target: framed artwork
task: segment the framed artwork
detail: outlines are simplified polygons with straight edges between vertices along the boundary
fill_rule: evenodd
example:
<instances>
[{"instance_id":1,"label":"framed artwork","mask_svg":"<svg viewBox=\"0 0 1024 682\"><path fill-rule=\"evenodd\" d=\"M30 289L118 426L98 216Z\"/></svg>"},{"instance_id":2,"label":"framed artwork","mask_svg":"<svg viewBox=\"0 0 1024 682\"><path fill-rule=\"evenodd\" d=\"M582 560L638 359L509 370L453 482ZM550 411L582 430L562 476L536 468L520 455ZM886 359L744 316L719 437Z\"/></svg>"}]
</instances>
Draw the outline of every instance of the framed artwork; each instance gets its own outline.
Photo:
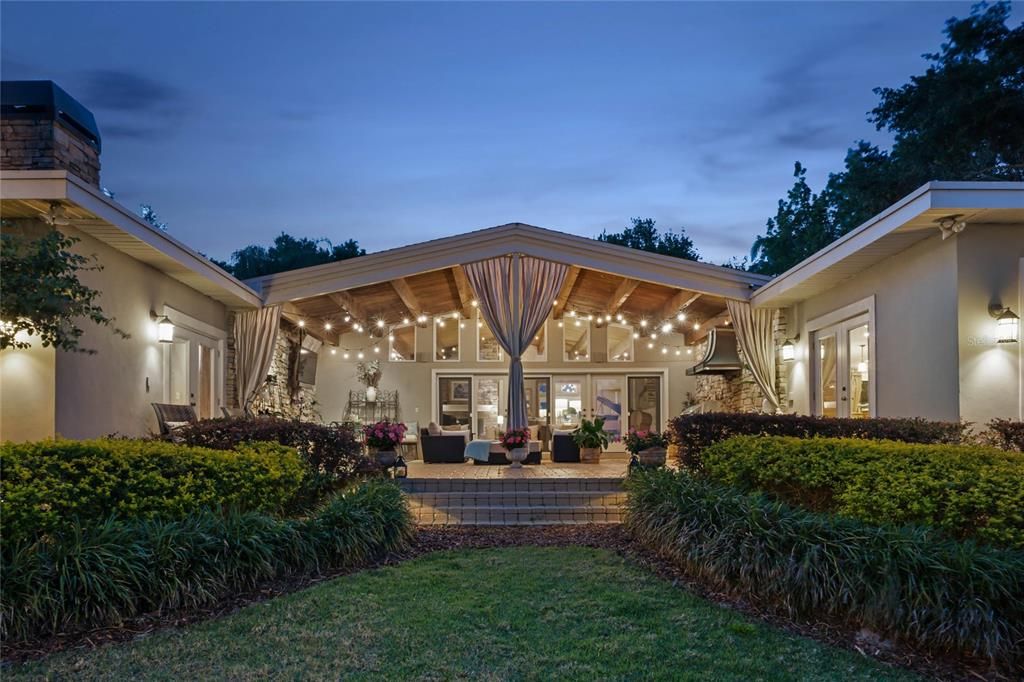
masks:
<instances>
[{"instance_id":1,"label":"framed artwork","mask_svg":"<svg viewBox=\"0 0 1024 682\"><path fill-rule=\"evenodd\" d=\"M468 402L470 397L471 389L471 382L469 379L451 380L448 382L449 390L449 400L456 402Z\"/></svg>"}]
</instances>

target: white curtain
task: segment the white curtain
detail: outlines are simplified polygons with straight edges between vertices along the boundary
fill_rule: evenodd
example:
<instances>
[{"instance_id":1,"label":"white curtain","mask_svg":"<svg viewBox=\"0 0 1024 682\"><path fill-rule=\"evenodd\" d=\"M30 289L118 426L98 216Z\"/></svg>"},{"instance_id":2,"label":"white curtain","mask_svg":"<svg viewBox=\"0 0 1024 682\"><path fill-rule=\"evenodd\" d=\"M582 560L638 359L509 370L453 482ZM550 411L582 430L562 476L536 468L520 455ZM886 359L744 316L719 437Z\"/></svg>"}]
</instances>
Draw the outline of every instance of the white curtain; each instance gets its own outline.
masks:
<instances>
[{"instance_id":1,"label":"white curtain","mask_svg":"<svg viewBox=\"0 0 1024 682\"><path fill-rule=\"evenodd\" d=\"M774 331L775 321L778 311L774 309L754 309L748 302L728 300L726 302L735 331L740 350L756 382L771 405L774 412L780 409L780 402L776 389L776 373Z\"/></svg>"},{"instance_id":2,"label":"white curtain","mask_svg":"<svg viewBox=\"0 0 1024 682\"><path fill-rule=\"evenodd\" d=\"M276 305L236 314L234 324L236 385L239 406L246 411L264 383L272 362L280 323L281 305Z\"/></svg>"},{"instance_id":3,"label":"white curtain","mask_svg":"<svg viewBox=\"0 0 1024 682\"><path fill-rule=\"evenodd\" d=\"M568 272L567 265L516 254L494 258L465 265L467 278L479 302L481 313L498 343L510 358L508 401L508 428L524 428L528 426L521 355L538 332L549 314Z\"/></svg>"}]
</instances>

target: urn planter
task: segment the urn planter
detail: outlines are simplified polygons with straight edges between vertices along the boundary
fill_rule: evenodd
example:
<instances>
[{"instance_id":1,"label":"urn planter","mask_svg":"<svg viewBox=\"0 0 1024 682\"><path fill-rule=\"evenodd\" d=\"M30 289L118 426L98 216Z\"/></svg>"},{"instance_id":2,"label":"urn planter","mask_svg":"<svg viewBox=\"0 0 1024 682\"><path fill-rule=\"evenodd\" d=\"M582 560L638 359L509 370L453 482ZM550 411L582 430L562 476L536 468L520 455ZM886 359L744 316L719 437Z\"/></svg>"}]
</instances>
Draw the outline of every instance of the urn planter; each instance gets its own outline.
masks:
<instances>
[{"instance_id":1,"label":"urn planter","mask_svg":"<svg viewBox=\"0 0 1024 682\"><path fill-rule=\"evenodd\" d=\"M639 464L650 467L657 467L664 466L666 459L666 449L661 447L653 447L642 450L637 453Z\"/></svg>"},{"instance_id":2,"label":"urn planter","mask_svg":"<svg viewBox=\"0 0 1024 682\"><path fill-rule=\"evenodd\" d=\"M507 455L510 462L510 468L521 468L528 455L528 449L524 447L522 448L515 448L507 451Z\"/></svg>"}]
</instances>

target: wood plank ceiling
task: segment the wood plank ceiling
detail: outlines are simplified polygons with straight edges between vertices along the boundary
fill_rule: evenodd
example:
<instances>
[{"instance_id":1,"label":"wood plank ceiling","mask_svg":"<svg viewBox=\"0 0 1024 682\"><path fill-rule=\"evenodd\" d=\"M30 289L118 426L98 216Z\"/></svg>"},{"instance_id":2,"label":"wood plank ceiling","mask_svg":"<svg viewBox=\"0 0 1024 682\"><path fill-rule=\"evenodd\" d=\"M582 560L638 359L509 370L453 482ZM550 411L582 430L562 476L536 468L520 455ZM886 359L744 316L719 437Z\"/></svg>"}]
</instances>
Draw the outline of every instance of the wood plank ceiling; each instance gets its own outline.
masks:
<instances>
[{"instance_id":1,"label":"wood plank ceiling","mask_svg":"<svg viewBox=\"0 0 1024 682\"><path fill-rule=\"evenodd\" d=\"M474 299L460 267L422 273L404 278L296 301L286 306L285 317L293 323L302 321L307 331L330 343L337 343L337 332L361 328L377 338L383 336L394 326L412 322L428 323L433 316L457 314L466 319L474 316ZM723 298L626 278L598 271L573 267L552 309L554 319L570 316L583 317L599 325L611 321L631 325L643 335L657 333L665 322L671 323L675 331L685 333L688 344L697 341L707 333L706 323L729 324Z\"/></svg>"}]
</instances>

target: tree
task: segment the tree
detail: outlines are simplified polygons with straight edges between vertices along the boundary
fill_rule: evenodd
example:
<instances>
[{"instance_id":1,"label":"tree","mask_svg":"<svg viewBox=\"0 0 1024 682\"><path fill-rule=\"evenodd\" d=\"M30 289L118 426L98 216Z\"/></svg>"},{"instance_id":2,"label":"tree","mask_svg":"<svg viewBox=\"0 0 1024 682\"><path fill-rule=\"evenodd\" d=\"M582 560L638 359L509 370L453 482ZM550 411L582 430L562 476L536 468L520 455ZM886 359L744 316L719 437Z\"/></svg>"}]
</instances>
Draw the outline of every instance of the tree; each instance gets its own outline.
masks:
<instances>
[{"instance_id":1,"label":"tree","mask_svg":"<svg viewBox=\"0 0 1024 682\"><path fill-rule=\"evenodd\" d=\"M74 253L70 250L79 240L51 228L40 237L34 238L18 233L1 234L0 269L3 273L3 294L0 299L0 349L30 347L29 341L18 335L22 332L37 336L45 347L52 346L65 351L91 353L96 351L81 348L78 343L84 331L78 324L84 318L98 325L111 326L115 320L107 316L96 302L101 293L84 285L77 279L80 272L102 270L93 258ZM123 338L129 338L128 334L115 327L112 331Z\"/></svg>"},{"instance_id":2,"label":"tree","mask_svg":"<svg viewBox=\"0 0 1024 682\"><path fill-rule=\"evenodd\" d=\"M815 198L825 206L818 210L798 210L792 199L806 192L800 173L786 201L779 205L792 209L770 221L765 235L758 237L752 250L752 270L777 275L796 262L789 253L809 255L804 245L816 244L824 234L834 239L848 232L931 180L1024 180L1024 56L1024 23L1012 29L1007 26L1010 10L1009 2L976 5L966 19L949 18L944 29L945 39L937 53L923 55L930 63L925 72L898 88L875 88L880 101L867 118L881 131L892 133L894 142L889 151L860 139L847 153L843 171L831 174L824 190Z\"/></svg>"},{"instance_id":3,"label":"tree","mask_svg":"<svg viewBox=\"0 0 1024 682\"><path fill-rule=\"evenodd\" d=\"M358 242L350 239L338 245L334 245L327 239L296 238L283 232L274 241L273 246L250 245L238 250L233 253L229 262L213 261L238 278L246 279L289 270L343 260L354 257L365 255L365 250L359 247Z\"/></svg>"},{"instance_id":4,"label":"tree","mask_svg":"<svg viewBox=\"0 0 1024 682\"><path fill-rule=\"evenodd\" d=\"M672 232L661 234L655 226L655 220L650 218L631 218L632 226L625 228L622 232L612 233L603 232L596 238L600 241L689 260L698 261L700 256L692 241L681 227L678 233Z\"/></svg>"},{"instance_id":5,"label":"tree","mask_svg":"<svg viewBox=\"0 0 1024 682\"><path fill-rule=\"evenodd\" d=\"M140 217L146 222L160 230L167 231L168 227L167 223L160 220L150 204L140 204L139 211Z\"/></svg>"},{"instance_id":6,"label":"tree","mask_svg":"<svg viewBox=\"0 0 1024 682\"><path fill-rule=\"evenodd\" d=\"M795 184L788 192L786 200L779 200L776 216L768 220L766 234L756 238L751 251L750 271L766 274L776 274L781 273L828 244L837 236L828 215L828 205L823 196L814 194L806 181L806 170L798 161L794 170Z\"/></svg>"}]
</instances>

